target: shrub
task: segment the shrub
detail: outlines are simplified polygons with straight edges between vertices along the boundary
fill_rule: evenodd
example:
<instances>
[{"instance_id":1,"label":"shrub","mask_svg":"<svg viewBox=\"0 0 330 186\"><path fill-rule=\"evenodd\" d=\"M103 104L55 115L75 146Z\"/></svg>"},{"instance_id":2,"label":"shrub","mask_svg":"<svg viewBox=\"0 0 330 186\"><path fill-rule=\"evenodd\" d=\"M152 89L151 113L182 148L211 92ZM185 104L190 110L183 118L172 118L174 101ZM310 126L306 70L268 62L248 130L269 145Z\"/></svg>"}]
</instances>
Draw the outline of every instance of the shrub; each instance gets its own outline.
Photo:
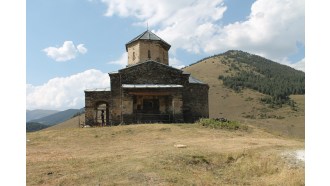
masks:
<instances>
[{"instance_id":1,"label":"shrub","mask_svg":"<svg viewBox=\"0 0 330 186\"><path fill-rule=\"evenodd\" d=\"M202 126L211 128L216 129L220 129L237 130L241 129L243 130L247 130L247 126L239 124L237 121L227 121L229 120L224 121L213 119L203 118L198 121L198 124Z\"/></svg>"}]
</instances>

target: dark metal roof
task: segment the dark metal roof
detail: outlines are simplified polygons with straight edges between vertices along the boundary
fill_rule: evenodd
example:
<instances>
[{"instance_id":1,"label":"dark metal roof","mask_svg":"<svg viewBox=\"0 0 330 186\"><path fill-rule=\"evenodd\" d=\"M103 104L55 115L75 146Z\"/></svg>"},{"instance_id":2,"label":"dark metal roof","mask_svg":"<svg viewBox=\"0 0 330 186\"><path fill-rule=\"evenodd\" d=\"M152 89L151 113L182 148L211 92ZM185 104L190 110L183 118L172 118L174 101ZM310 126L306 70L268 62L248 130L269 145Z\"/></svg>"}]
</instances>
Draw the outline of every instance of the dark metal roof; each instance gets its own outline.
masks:
<instances>
[{"instance_id":1,"label":"dark metal roof","mask_svg":"<svg viewBox=\"0 0 330 186\"><path fill-rule=\"evenodd\" d=\"M123 84L122 87L125 88L179 88L183 87L182 85L170 84Z\"/></svg>"},{"instance_id":2,"label":"dark metal roof","mask_svg":"<svg viewBox=\"0 0 330 186\"><path fill-rule=\"evenodd\" d=\"M172 46L166 42L159 37L150 31L148 30L144 32L133 39L127 43L126 44L126 52L127 50L127 46L132 43L139 40L145 40L160 41L164 44L167 49L168 49Z\"/></svg>"},{"instance_id":3,"label":"dark metal roof","mask_svg":"<svg viewBox=\"0 0 330 186\"><path fill-rule=\"evenodd\" d=\"M107 91L111 91L111 88L109 87L107 88L100 88L86 89L85 92L94 92Z\"/></svg>"}]
</instances>

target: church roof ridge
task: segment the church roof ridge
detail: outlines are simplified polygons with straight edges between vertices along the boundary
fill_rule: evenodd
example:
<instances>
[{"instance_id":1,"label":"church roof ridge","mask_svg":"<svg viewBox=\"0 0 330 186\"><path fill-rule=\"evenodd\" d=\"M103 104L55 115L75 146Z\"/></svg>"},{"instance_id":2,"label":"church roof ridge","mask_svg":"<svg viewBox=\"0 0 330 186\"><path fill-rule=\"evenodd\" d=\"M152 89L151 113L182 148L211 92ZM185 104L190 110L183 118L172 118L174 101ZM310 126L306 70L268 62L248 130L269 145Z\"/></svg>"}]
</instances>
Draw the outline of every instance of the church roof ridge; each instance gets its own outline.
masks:
<instances>
[{"instance_id":1,"label":"church roof ridge","mask_svg":"<svg viewBox=\"0 0 330 186\"><path fill-rule=\"evenodd\" d=\"M127 66L124 68L119 70L118 72L120 72L122 70L134 67L141 65L145 63L151 62L164 66L168 68L174 69L182 72L183 74L184 72L184 71L180 69L178 69L172 66L163 64L155 61L153 60L145 60L147 61L140 62L136 64L128 66Z\"/></svg>"},{"instance_id":2,"label":"church roof ridge","mask_svg":"<svg viewBox=\"0 0 330 186\"><path fill-rule=\"evenodd\" d=\"M139 40L147 40L160 41L162 42L169 48L172 46L166 42L158 36L149 30L147 30L145 31L136 37L134 38L125 45L126 46L126 50L127 50L127 46L132 43Z\"/></svg>"}]
</instances>

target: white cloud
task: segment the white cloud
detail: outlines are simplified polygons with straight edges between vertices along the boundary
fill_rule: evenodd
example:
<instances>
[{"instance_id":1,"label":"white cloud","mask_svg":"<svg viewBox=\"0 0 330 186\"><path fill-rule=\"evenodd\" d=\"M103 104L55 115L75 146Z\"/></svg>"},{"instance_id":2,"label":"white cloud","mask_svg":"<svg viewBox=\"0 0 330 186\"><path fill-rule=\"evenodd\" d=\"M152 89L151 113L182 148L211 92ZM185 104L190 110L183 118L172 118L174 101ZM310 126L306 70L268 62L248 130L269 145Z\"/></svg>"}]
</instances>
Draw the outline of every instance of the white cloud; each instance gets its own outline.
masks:
<instances>
[{"instance_id":1,"label":"white cloud","mask_svg":"<svg viewBox=\"0 0 330 186\"><path fill-rule=\"evenodd\" d=\"M304 26L305 28L304 19L304 1L298 0L257 0L252 6L250 15L248 20L227 25L222 28L221 33L215 36L208 45L215 46L209 51L217 51L216 45L219 49L223 49L227 48L238 49L254 53L271 59L279 62L288 56L297 52L297 42L304 43Z\"/></svg>"},{"instance_id":2,"label":"white cloud","mask_svg":"<svg viewBox=\"0 0 330 186\"><path fill-rule=\"evenodd\" d=\"M79 44L78 46L77 44L77 49L79 53L84 54L88 51L87 50L84 46L84 44Z\"/></svg>"},{"instance_id":3,"label":"white cloud","mask_svg":"<svg viewBox=\"0 0 330 186\"><path fill-rule=\"evenodd\" d=\"M304 46L305 24L305 1L299 0L258 0L254 2L251 8L251 12L247 19L226 25L221 25L221 20L227 8L224 3L224 0L179 0L160 0L155 3L145 0L137 0L133 2L126 0L102 0L108 7L107 11L105 15L110 16L117 15L123 17L133 17L140 21L135 24L145 26L147 22L153 27L158 29L152 30L159 36L172 45L171 52L175 53L176 49L180 48L192 53L203 53L212 54L222 52L231 49L239 49L269 58L275 61L282 61L289 56L297 52L297 43L302 43Z\"/></svg>"},{"instance_id":4,"label":"white cloud","mask_svg":"<svg viewBox=\"0 0 330 186\"><path fill-rule=\"evenodd\" d=\"M181 61L174 57L170 58L169 59L169 65L173 67L179 69L183 69L181 68L185 67L185 65L183 65Z\"/></svg>"},{"instance_id":5,"label":"white cloud","mask_svg":"<svg viewBox=\"0 0 330 186\"><path fill-rule=\"evenodd\" d=\"M290 65L291 67L297 70L301 70L301 71L305 72L305 58L303 58L303 59L296 63Z\"/></svg>"},{"instance_id":6,"label":"white cloud","mask_svg":"<svg viewBox=\"0 0 330 186\"><path fill-rule=\"evenodd\" d=\"M54 47L48 47L42 50L46 53L46 55L49 57L55 60L56 61L67 61L76 58L76 57L80 52L80 54L84 54L87 52L87 48L85 48L83 44L79 44L76 48L72 41L65 41L62 46L58 48Z\"/></svg>"},{"instance_id":7,"label":"white cloud","mask_svg":"<svg viewBox=\"0 0 330 186\"><path fill-rule=\"evenodd\" d=\"M126 66L128 63L128 57L127 52L124 52L119 59L112 61L108 62L108 64L113 64L118 65L122 67L126 67Z\"/></svg>"},{"instance_id":8,"label":"white cloud","mask_svg":"<svg viewBox=\"0 0 330 186\"><path fill-rule=\"evenodd\" d=\"M27 109L57 109L62 110L70 108L80 108L84 107L84 90L91 88L103 88L110 87L110 79L107 73L102 73L100 70L91 69L80 73L66 77L59 77L51 79L46 83L42 85L38 86L27 84L26 91L26 104Z\"/></svg>"}]
</instances>

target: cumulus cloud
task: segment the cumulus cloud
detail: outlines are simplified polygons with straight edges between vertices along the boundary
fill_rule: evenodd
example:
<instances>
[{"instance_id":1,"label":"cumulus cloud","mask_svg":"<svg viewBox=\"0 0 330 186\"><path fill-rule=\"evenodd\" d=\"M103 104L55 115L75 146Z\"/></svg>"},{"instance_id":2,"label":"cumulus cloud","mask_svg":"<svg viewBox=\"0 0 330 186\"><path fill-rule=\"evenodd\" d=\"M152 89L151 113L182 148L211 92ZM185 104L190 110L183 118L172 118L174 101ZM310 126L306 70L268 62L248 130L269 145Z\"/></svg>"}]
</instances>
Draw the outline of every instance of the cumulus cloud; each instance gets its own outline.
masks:
<instances>
[{"instance_id":1,"label":"cumulus cloud","mask_svg":"<svg viewBox=\"0 0 330 186\"><path fill-rule=\"evenodd\" d=\"M108 62L108 64L120 65L118 66L122 67L126 67L126 66L128 63L128 57L127 52L124 52L119 59L112 61Z\"/></svg>"},{"instance_id":2,"label":"cumulus cloud","mask_svg":"<svg viewBox=\"0 0 330 186\"><path fill-rule=\"evenodd\" d=\"M192 53L203 53L212 54L222 52L231 49L239 49L269 58L275 61L280 61L298 51L297 43L302 43L304 46L305 24L304 11L305 1L297 0L256 0L252 5L250 14L246 20L225 25L221 25L221 20L227 8L224 3L224 0L179 0L160 0L155 3L145 0L137 0L133 2L126 0L102 0L108 7L105 16L111 16L115 15L123 17L135 17L138 21L136 24L145 26L147 22L152 26L157 28L154 32L172 45L171 51L175 53L176 49L180 48Z\"/></svg>"},{"instance_id":3,"label":"cumulus cloud","mask_svg":"<svg viewBox=\"0 0 330 186\"><path fill-rule=\"evenodd\" d=\"M84 90L91 88L103 88L110 87L110 79L107 73L102 73L100 70L91 69L80 73L66 77L59 77L51 79L46 83L40 86L36 86L29 84L26 85L26 99L27 109L55 109L62 110L70 108L80 108L84 107Z\"/></svg>"},{"instance_id":4,"label":"cumulus cloud","mask_svg":"<svg viewBox=\"0 0 330 186\"><path fill-rule=\"evenodd\" d=\"M303 58L303 59L296 63L290 65L291 67L297 70L301 70L301 71L305 72L305 58Z\"/></svg>"},{"instance_id":5,"label":"cumulus cloud","mask_svg":"<svg viewBox=\"0 0 330 186\"><path fill-rule=\"evenodd\" d=\"M49 57L55 60L56 61L67 61L76 58L78 54L84 54L87 52L87 48L84 47L84 44L81 44L77 45L77 47L74 45L72 41L65 41L63 44L63 46L57 48L55 47L48 47L42 50L46 53L46 55Z\"/></svg>"},{"instance_id":6,"label":"cumulus cloud","mask_svg":"<svg viewBox=\"0 0 330 186\"><path fill-rule=\"evenodd\" d=\"M296 0L257 0L252 6L248 20L242 22L238 22L224 26L221 31L208 45L211 46L210 51L217 51L216 46L220 46L219 49L231 48L244 50L250 52L269 58L276 61L280 61L297 51L297 42L304 44L304 5L304 1Z\"/></svg>"}]
</instances>

